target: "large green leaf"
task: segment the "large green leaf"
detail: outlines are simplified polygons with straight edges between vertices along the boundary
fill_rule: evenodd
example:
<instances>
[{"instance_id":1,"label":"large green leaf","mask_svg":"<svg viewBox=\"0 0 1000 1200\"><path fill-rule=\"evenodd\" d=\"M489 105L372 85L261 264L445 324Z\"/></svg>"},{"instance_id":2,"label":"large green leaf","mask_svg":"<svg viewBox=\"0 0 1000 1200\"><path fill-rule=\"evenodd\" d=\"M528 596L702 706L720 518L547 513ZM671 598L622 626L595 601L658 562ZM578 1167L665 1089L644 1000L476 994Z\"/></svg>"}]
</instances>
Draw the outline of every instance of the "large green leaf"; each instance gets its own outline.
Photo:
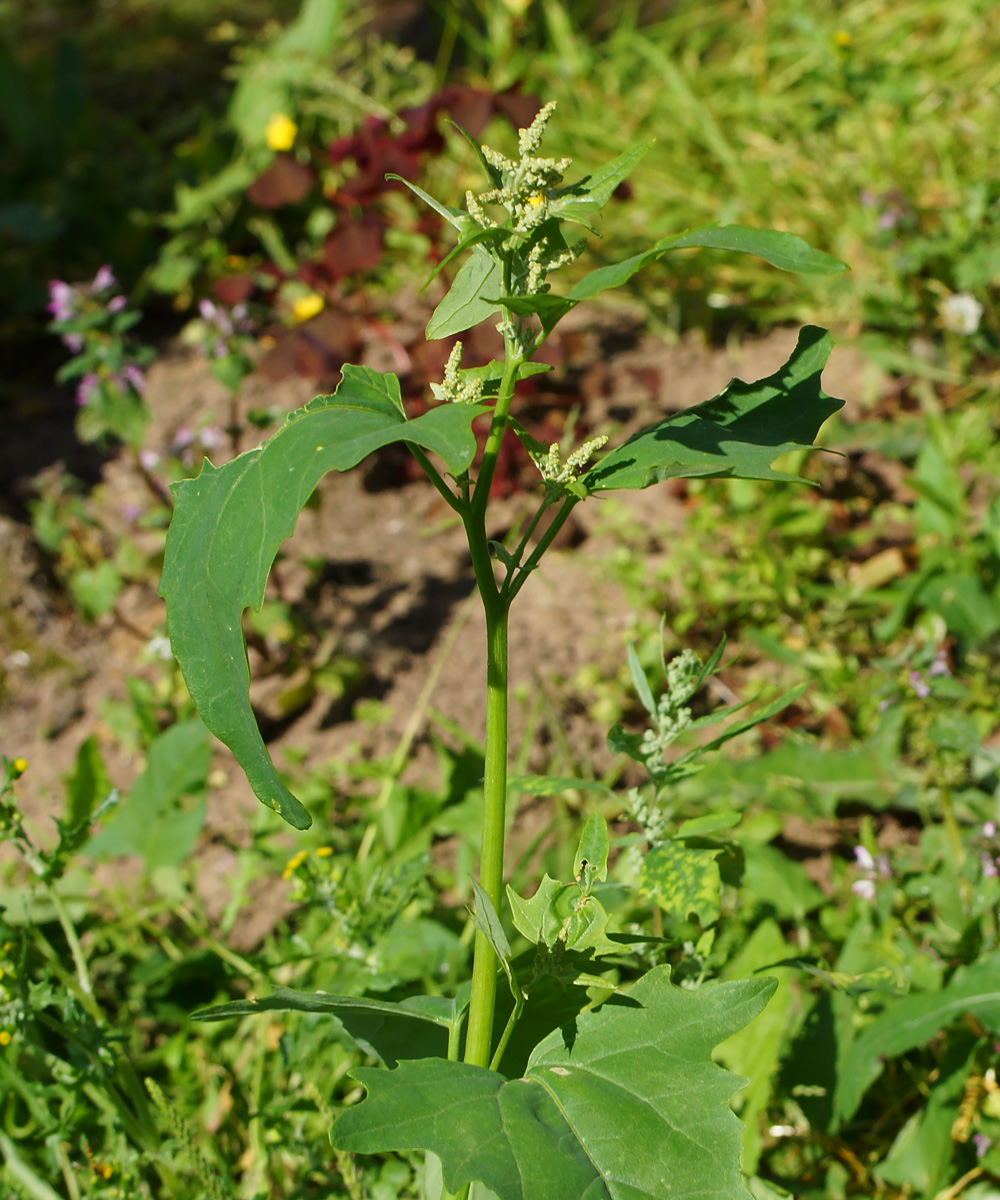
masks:
<instances>
[{"instance_id":1,"label":"large green leaf","mask_svg":"<svg viewBox=\"0 0 1000 1200\"><path fill-rule=\"evenodd\" d=\"M268 1012L300 1012L333 1016L363 1051L391 1067L406 1058L446 1057L449 1029L455 1003L439 998L419 997L396 1004L363 998L304 992L279 987L272 995L256 1000L236 1001L193 1013L193 1020L215 1021ZM437 1002L436 1007L426 1001Z\"/></svg>"},{"instance_id":2,"label":"large green leaf","mask_svg":"<svg viewBox=\"0 0 1000 1200\"><path fill-rule=\"evenodd\" d=\"M891 1005L851 1043L841 1062L836 1110L842 1120L854 1116L868 1087L879 1075L886 1060L925 1044L941 1030L949 1027L966 1014L972 1014L992 1035L1000 1034L1000 952L995 952L975 965L957 970L947 985L939 991L910 995Z\"/></svg>"},{"instance_id":3,"label":"large green leaf","mask_svg":"<svg viewBox=\"0 0 1000 1200\"><path fill-rule=\"evenodd\" d=\"M335 1147L352 1152L375 1153L390 1150L430 1150L442 1160L446 1185L452 1192L477 1179L505 1200L663 1200L667 1195L702 1200L735 1200L746 1196L739 1169L740 1125L727 1103L741 1081L712 1063L711 1049L757 1016L773 990L774 980L741 981L687 991L670 983L669 968L659 967L642 978L625 997L613 997L596 1012L582 1013L573 1024L549 1035L532 1052L523 1078L509 1081L496 1072L456 1062L429 1060L406 1061L393 1071L359 1068L352 1074L369 1089L366 1100L340 1115L330 1134Z\"/></svg>"},{"instance_id":4,"label":"large green leaf","mask_svg":"<svg viewBox=\"0 0 1000 1200\"><path fill-rule=\"evenodd\" d=\"M396 377L348 365L335 395L318 397L296 412L268 442L217 469L207 462L198 478L174 484L175 509L167 540L160 593L166 600L170 643L202 718L211 731L233 750L257 796L298 829L310 825L310 816L279 779L260 734L249 701L249 672L240 616L247 607L261 608L268 571L282 542L292 534L299 513L326 471L348 469L379 448L397 440L417 444L440 455L450 473L461 473L471 464L476 446L470 422L487 409L472 405L444 405L407 422Z\"/></svg>"},{"instance_id":5,"label":"large green leaf","mask_svg":"<svg viewBox=\"0 0 1000 1200\"><path fill-rule=\"evenodd\" d=\"M603 458L581 481L590 492L642 488L667 479L703 476L787 480L798 478L772 470L770 464L782 454L812 442L823 422L844 403L821 391L821 373L833 345L828 332L810 325L801 330L797 345L787 363L771 376L749 384L735 378L719 396L641 430Z\"/></svg>"}]
</instances>

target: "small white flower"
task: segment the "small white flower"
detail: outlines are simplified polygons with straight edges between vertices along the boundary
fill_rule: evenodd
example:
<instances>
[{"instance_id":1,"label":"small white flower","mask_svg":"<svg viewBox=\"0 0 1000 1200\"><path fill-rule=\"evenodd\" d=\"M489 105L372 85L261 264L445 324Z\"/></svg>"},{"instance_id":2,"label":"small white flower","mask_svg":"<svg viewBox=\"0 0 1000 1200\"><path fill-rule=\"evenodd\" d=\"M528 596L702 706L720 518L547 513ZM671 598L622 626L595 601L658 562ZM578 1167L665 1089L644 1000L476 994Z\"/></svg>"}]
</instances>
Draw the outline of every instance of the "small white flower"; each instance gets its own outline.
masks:
<instances>
[{"instance_id":1,"label":"small white flower","mask_svg":"<svg viewBox=\"0 0 1000 1200\"><path fill-rule=\"evenodd\" d=\"M851 886L852 893L870 902L874 901L876 893L876 888L875 883L872 879L864 878L855 881Z\"/></svg>"},{"instance_id":2,"label":"small white flower","mask_svg":"<svg viewBox=\"0 0 1000 1200\"><path fill-rule=\"evenodd\" d=\"M978 330L984 310L983 305L970 293L963 292L950 295L940 304L939 313L943 326L951 332L967 336L973 334Z\"/></svg>"},{"instance_id":3,"label":"small white flower","mask_svg":"<svg viewBox=\"0 0 1000 1200\"><path fill-rule=\"evenodd\" d=\"M875 862L873 857L869 851L863 846L859 845L854 848L854 855L857 865L868 872L875 868Z\"/></svg>"}]
</instances>

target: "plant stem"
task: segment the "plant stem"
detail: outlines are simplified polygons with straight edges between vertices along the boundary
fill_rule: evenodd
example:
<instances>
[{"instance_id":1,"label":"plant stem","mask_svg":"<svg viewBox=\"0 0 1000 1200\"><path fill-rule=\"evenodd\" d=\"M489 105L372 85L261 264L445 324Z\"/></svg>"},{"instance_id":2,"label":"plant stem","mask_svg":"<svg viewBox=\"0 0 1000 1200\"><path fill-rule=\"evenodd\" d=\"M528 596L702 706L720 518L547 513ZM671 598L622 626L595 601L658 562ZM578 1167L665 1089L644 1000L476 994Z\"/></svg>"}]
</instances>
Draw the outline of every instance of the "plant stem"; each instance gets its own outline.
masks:
<instances>
[{"instance_id":1,"label":"plant stem","mask_svg":"<svg viewBox=\"0 0 1000 1200\"><path fill-rule=\"evenodd\" d=\"M529 558L516 572L505 581L502 593L508 604L510 603L524 584L530 574L538 565L543 555L557 535L577 502L577 497L567 496L563 501L562 506L538 542Z\"/></svg>"},{"instance_id":2,"label":"plant stem","mask_svg":"<svg viewBox=\"0 0 1000 1200\"><path fill-rule=\"evenodd\" d=\"M496 908L500 909L505 832L508 696L508 606L493 603L486 606L488 667L487 694L486 747L484 774L484 818L480 870L480 884ZM497 978L497 958L485 935L478 929L476 934L465 1062L485 1067L490 1063Z\"/></svg>"}]
</instances>

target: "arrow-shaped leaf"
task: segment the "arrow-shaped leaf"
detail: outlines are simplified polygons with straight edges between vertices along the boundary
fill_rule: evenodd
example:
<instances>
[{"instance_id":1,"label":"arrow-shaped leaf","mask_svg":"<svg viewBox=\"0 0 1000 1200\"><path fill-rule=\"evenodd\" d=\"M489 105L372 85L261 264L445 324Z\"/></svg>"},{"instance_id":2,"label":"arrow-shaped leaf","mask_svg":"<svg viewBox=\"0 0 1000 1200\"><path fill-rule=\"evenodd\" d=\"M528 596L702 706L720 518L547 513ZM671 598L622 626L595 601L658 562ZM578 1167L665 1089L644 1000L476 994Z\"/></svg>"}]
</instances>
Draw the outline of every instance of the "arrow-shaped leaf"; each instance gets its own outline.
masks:
<instances>
[{"instance_id":1,"label":"arrow-shaped leaf","mask_svg":"<svg viewBox=\"0 0 1000 1200\"><path fill-rule=\"evenodd\" d=\"M261 607L268 572L282 542L293 533L299 513L325 472L351 468L373 451L392 442L407 441L439 454L450 472L459 474L470 466L476 449L471 420L488 409L471 405L440 406L411 421L405 420L397 378L368 369L347 366L335 395L318 397L292 415L270 441L216 469L207 460L199 477L172 485L176 506L167 539L160 593L165 599L171 647L206 726L235 753L257 797L297 828L308 828L311 817L280 780L261 737L249 700L249 671L240 617L247 607Z\"/></svg>"},{"instance_id":2,"label":"arrow-shaped leaf","mask_svg":"<svg viewBox=\"0 0 1000 1200\"><path fill-rule=\"evenodd\" d=\"M786 364L769 377L749 384L735 378L719 396L643 429L605 457L581 481L590 492L642 488L667 479L704 476L788 480L798 478L772 470L770 464L783 453L811 443L824 421L844 403L821 391L821 373L833 344L828 332L808 325L801 330L797 346Z\"/></svg>"}]
</instances>

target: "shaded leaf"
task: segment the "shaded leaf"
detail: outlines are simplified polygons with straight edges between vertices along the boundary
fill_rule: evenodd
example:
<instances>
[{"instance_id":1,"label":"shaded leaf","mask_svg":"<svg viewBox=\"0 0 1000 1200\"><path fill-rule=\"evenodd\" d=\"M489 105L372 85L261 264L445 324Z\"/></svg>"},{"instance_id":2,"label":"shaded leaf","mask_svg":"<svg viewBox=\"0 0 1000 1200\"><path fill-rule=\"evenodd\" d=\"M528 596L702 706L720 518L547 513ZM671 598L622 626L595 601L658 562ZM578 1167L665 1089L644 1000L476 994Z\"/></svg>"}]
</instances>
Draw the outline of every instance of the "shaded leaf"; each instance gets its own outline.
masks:
<instances>
[{"instance_id":1,"label":"shaded leaf","mask_svg":"<svg viewBox=\"0 0 1000 1200\"><path fill-rule=\"evenodd\" d=\"M740 1081L711 1062L711 1048L756 1017L774 989L773 981L752 980L685 991L670 983L669 968L660 966L638 981L625 997L613 997L596 1012L582 1013L573 1024L546 1037L532 1053L524 1077L516 1080L463 1063L434 1060L406 1062L393 1071L359 1068L353 1074L369 1090L367 1099L339 1116L330 1135L335 1147L360 1154L392 1150L430 1150L441 1158L446 1186L453 1192L478 1179L504 1200L662 1200L666 1196L720 1198L745 1196L739 1168L739 1123L726 1103Z\"/></svg>"},{"instance_id":2,"label":"shaded leaf","mask_svg":"<svg viewBox=\"0 0 1000 1200\"><path fill-rule=\"evenodd\" d=\"M820 376L833 344L827 332L809 325L801 330L797 345L787 363L771 376L750 384L735 378L719 396L638 432L600 461L581 481L590 492L624 488L643 488L670 478L717 477L788 480L798 478L772 470L770 464L783 453L811 443L824 421L844 404L821 391Z\"/></svg>"},{"instance_id":3,"label":"shaded leaf","mask_svg":"<svg viewBox=\"0 0 1000 1200\"><path fill-rule=\"evenodd\" d=\"M298 1012L333 1016L365 1053L391 1067L403 1059L445 1057L447 1053L449 1029L454 1003L439 997L416 997L397 1004L356 997L348 997L278 988L272 995L255 1000L237 1001L194 1012L191 1019L209 1022L269 1012Z\"/></svg>"},{"instance_id":4,"label":"shaded leaf","mask_svg":"<svg viewBox=\"0 0 1000 1200\"><path fill-rule=\"evenodd\" d=\"M520 792L540 797L559 795L571 790L592 791L608 797L614 796L613 790L601 781L574 778L523 774L508 776L508 789L512 792Z\"/></svg>"},{"instance_id":5,"label":"shaded leaf","mask_svg":"<svg viewBox=\"0 0 1000 1200\"><path fill-rule=\"evenodd\" d=\"M108 825L96 833L84 847L84 852L92 857L143 856L149 870L181 862L191 850L204 822L205 810L204 793L211 755L211 747L207 729L200 719L195 718L170 727L154 741L149 750L145 769ZM187 807L182 806L181 799L186 796L194 797Z\"/></svg>"},{"instance_id":6,"label":"shaded leaf","mask_svg":"<svg viewBox=\"0 0 1000 1200\"><path fill-rule=\"evenodd\" d=\"M176 506L167 539L160 593L166 600L170 643L201 716L211 731L233 750L258 798L298 828L309 827L310 816L280 780L261 737L249 702L249 673L240 616L247 607L261 608L268 571L282 542L293 533L298 514L327 470L347 470L373 451L395 441L413 442L440 455L450 473L459 474L471 465L476 445L470 422L487 409L473 405L440 406L411 421L405 421L396 377L348 365L335 395L318 397L296 412L268 442L217 469L206 460L199 477L172 485Z\"/></svg>"},{"instance_id":7,"label":"shaded leaf","mask_svg":"<svg viewBox=\"0 0 1000 1200\"><path fill-rule=\"evenodd\" d=\"M867 1089L880 1073L886 1060L923 1045L941 1030L949 1027L967 1013L973 1014L989 1032L1000 1035L1000 952L996 952L973 965L957 970L947 985L938 991L908 996L891 1005L851 1043L842 1060L836 1110L841 1119L849 1119L856 1112Z\"/></svg>"}]
</instances>

